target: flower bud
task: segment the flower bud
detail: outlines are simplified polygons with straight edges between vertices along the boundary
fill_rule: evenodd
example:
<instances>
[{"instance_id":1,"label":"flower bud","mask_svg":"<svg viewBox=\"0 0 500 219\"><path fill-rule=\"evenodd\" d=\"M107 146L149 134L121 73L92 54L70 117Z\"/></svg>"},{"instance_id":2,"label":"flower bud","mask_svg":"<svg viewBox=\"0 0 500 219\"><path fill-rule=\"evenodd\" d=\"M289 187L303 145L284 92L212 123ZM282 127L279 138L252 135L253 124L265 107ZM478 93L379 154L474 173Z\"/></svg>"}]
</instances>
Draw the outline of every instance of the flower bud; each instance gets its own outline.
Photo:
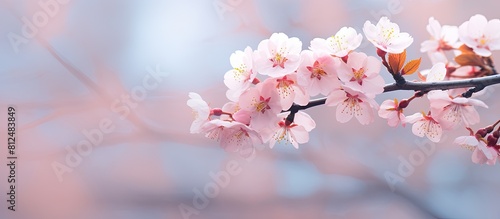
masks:
<instances>
[{"instance_id":1,"label":"flower bud","mask_svg":"<svg viewBox=\"0 0 500 219\"><path fill-rule=\"evenodd\" d=\"M493 132L493 136L497 138L500 138L500 130L496 130L498 131Z\"/></svg>"},{"instance_id":2,"label":"flower bud","mask_svg":"<svg viewBox=\"0 0 500 219\"><path fill-rule=\"evenodd\" d=\"M492 132L494 128L491 126L487 126L489 127L482 128L477 131L477 135L478 133L481 137L485 137L487 134Z\"/></svg>"},{"instance_id":3,"label":"flower bud","mask_svg":"<svg viewBox=\"0 0 500 219\"><path fill-rule=\"evenodd\" d=\"M380 57L386 57L384 56L388 53L387 52L382 50L378 48L377 49L377 55Z\"/></svg>"},{"instance_id":4,"label":"flower bud","mask_svg":"<svg viewBox=\"0 0 500 219\"><path fill-rule=\"evenodd\" d=\"M407 100L409 99L403 99L405 100L401 100L401 102L400 102L398 107L401 109L403 109L407 107L409 105L410 101Z\"/></svg>"},{"instance_id":5,"label":"flower bud","mask_svg":"<svg viewBox=\"0 0 500 219\"><path fill-rule=\"evenodd\" d=\"M221 116L223 113L222 109L218 108L214 108L213 110L212 108L211 114L217 116Z\"/></svg>"},{"instance_id":6,"label":"flower bud","mask_svg":"<svg viewBox=\"0 0 500 219\"><path fill-rule=\"evenodd\" d=\"M497 144L498 140L499 139L493 136L494 135L489 135L487 139L488 146L493 146Z\"/></svg>"}]
</instances>

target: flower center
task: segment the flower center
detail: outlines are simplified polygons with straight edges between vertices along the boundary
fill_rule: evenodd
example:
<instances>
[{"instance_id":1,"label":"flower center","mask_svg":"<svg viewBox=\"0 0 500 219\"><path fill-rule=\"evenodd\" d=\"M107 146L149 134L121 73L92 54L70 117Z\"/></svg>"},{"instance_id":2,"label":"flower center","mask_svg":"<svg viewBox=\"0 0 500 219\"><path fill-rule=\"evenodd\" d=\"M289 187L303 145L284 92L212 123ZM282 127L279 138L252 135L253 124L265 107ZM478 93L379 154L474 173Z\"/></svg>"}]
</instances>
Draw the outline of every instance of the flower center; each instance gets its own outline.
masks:
<instances>
[{"instance_id":1,"label":"flower center","mask_svg":"<svg viewBox=\"0 0 500 219\"><path fill-rule=\"evenodd\" d=\"M363 79L367 77L364 73L365 73L365 72L364 68L362 68L358 70L352 69L353 73L353 76L350 81L354 81L358 82L359 85L362 85L363 81Z\"/></svg>"},{"instance_id":2,"label":"flower center","mask_svg":"<svg viewBox=\"0 0 500 219\"><path fill-rule=\"evenodd\" d=\"M292 93L294 91L292 86L295 82L294 81L287 78L287 76L282 77L284 78L277 79L278 84L277 84L276 88L278 89L280 97L282 97L282 98L286 97Z\"/></svg>"},{"instance_id":3,"label":"flower center","mask_svg":"<svg viewBox=\"0 0 500 219\"><path fill-rule=\"evenodd\" d=\"M234 137L239 140L245 137L249 137L249 135L246 130L242 129L241 127L240 130L239 129L236 133L235 131Z\"/></svg>"},{"instance_id":4,"label":"flower center","mask_svg":"<svg viewBox=\"0 0 500 219\"><path fill-rule=\"evenodd\" d=\"M236 81L247 81L250 77L251 72L247 72L247 66L244 64L243 64L238 67L235 67L233 70L234 77Z\"/></svg>"},{"instance_id":5,"label":"flower center","mask_svg":"<svg viewBox=\"0 0 500 219\"><path fill-rule=\"evenodd\" d=\"M263 97L261 95L259 101L254 104L255 107L257 112L265 113L266 110L271 109L271 108L268 104L271 98L272 97L270 97L266 99Z\"/></svg>"},{"instance_id":6,"label":"flower center","mask_svg":"<svg viewBox=\"0 0 500 219\"><path fill-rule=\"evenodd\" d=\"M305 67L311 72L311 74L310 78L318 78L316 79L321 80L322 77L327 75L327 74L322 68L319 62L317 61L315 61L313 65L314 66L309 66Z\"/></svg>"},{"instance_id":7,"label":"flower center","mask_svg":"<svg viewBox=\"0 0 500 219\"><path fill-rule=\"evenodd\" d=\"M344 43L345 41L346 36L344 35L339 35L337 36L333 36L329 38L330 47L335 48L339 50L345 50L347 49L347 45Z\"/></svg>"},{"instance_id":8,"label":"flower center","mask_svg":"<svg viewBox=\"0 0 500 219\"><path fill-rule=\"evenodd\" d=\"M394 36L395 38L395 29L393 28L386 28L388 29L384 29L383 28L382 33L385 39L389 40L393 38Z\"/></svg>"},{"instance_id":9,"label":"flower center","mask_svg":"<svg viewBox=\"0 0 500 219\"><path fill-rule=\"evenodd\" d=\"M488 39L483 36L478 40L478 42L480 47L484 47L488 42Z\"/></svg>"},{"instance_id":10,"label":"flower center","mask_svg":"<svg viewBox=\"0 0 500 219\"><path fill-rule=\"evenodd\" d=\"M276 53L274 57L275 58L273 58L269 60L273 62L273 68L277 66L279 66L284 69L285 67L284 68L285 63L288 59L285 57L283 57L281 53Z\"/></svg>"}]
</instances>

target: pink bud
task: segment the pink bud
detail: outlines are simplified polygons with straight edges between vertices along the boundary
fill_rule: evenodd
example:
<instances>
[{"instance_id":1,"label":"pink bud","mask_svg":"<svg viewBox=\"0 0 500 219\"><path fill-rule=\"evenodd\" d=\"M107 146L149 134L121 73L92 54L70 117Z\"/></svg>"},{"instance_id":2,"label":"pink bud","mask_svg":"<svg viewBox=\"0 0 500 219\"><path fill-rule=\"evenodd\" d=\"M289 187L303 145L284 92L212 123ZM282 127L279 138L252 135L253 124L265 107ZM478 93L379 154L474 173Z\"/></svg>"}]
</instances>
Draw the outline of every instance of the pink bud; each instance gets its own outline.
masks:
<instances>
[{"instance_id":1,"label":"pink bud","mask_svg":"<svg viewBox=\"0 0 500 219\"><path fill-rule=\"evenodd\" d=\"M222 109L218 108L214 108L213 110L212 108L211 114L217 116L221 116L223 113Z\"/></svg>"}]
</instances>

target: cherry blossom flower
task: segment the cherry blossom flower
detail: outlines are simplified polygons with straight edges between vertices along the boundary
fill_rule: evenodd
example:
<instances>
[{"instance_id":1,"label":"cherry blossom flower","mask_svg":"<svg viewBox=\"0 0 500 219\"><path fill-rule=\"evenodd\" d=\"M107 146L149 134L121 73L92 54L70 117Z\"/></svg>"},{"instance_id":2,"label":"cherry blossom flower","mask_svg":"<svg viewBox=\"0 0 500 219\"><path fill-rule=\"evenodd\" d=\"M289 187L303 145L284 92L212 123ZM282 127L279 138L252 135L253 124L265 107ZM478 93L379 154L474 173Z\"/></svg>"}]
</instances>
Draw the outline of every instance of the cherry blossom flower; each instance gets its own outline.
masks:
<instances>
[{"instance_id":1,"label":"cherry blossom flower","mask_svg":"<svg viewBox=\"0 0 500 219\"><path fill-rule=\"evenodd\" d=\"M201 127L200 132L205 134L205 137L209 138L213 140L220 141L222 134L226 127L227 127L231 126L232 122L224 120L218 119L214 119L207 122Z\"/></svg>"},{"instance_id":2,"label":"cherry blossom flower","mask_svg":"<svg viewBox=\"0 0 500 219\"><path fill-rule=\"evenodd\" d=\"M432 38L429 40L424 41L421 45L421 52L436 52L444 50L450 50L454 48L458 48L459 44L457 44L459 36L458 33L458 27L454 26L445 25L441 26L440 22L431 17L427 26L427 30L430 34Z\"/></svg>"},{"instance_id":3,"label":"cherry blossom flower","mask_svg":"<svg viewBox=\"0 0 500 219\"><path fill-rule=\"evenodd\" d=\"M381 67L381 62L377 58L367 55L363 53L354 52L349 54L347 63L342 63L341 66L348 69L338 72L338 76L342 82L344 82L345 86L358 90L362 91L366 95L371 98L378 94L382 93L384 89L385 83L383 79L379 74Z\"/></svg>"},{"instance_id":4,"label":"cherry blossom flower","mask_svg":"<svg viewBox=\"0 0 500 219\"><path fill-rule=\"evenodd\" d=\"M264 139L269 142L270 148L273 148L276 143L280 143L282 141L286 141L287 143L291 143L294 147L298 149L299 144L307 143L309 140L309 132L315 128L316 124L312 118L307 114L303 112L297 112L294 117L294 122L291 123L285 120L290 113L291 112L287 112L277 115L280 119L277 126L272 129L269 133Z\"/></svg>"},{"instance_id":5,"label":"cherry blossom flower","mask_svg":"<svg viewBox=\"0 0 500 219\"><path fill-rule=\"evenodd\" d=\"M253 65L253 53L252 48L248 47L243 51L237 51L230 56L230 62L233 69L228 71L224 76L224 83L229 89L226 94L227 98L232 101L238 101L239 96L247 89L250 87L256 76L256 72L252 71Z\"/></svg>"},{"instance_id":6,"label":"cherry blossom flower","mask_svg":"<svg viewBox=\"0 0 500 219\"><path fill-rule=\"evenodd\" d=\"M339 88L341 84L338 78L337 74L337 70L346 70L344 69L337 69L341 61L327 54L323 53L314 53L309 50L304 50L301 54L301 63L297 71L297 80L298 84L306 90L310 96L315 96L319 94L327 95L333 90Z\"/></svg>"},{"instance_id":7,"label":"cherry blossom flower","mask_svg":"<svg viewBox=\"0 0 500 219\"><path fill-rule=\"evenodd\" d=\"M385 100L380 106L378 113L378 115L382 118L383 118L387 119L388 123L389 126L394 127L398 126L399 123L401 123L403 127L405 126L406 118L404 114L403 113L403 109L399 108L399 103L397 99L392 100L388 99L390 100Z\"/></svg>"},{"instance_id":8,"label":"cherry blossom flower","mask_svg":"<svg viewBox=\"0 0 500 219\"><path fill-rule=\"evenodd\" d=\"M459 145L465 148L473 151L472 158L473 163L480 164L496 165L495 164L498 156L498 152L493 147L487 146L485 142L481 140L479 140L474 136L461 136L457 138L456 138L454 142L454 143Z\"/></svg>"},{"instance_id":9,"label":"cherry blossom flower","mask_svg":"<svg viewBox=\"0 0 500 219\"><path fill-rule=\"evenodd\" d=\"M209 121L210 114L210 110L211 110L207 103L203 100L199 94L190 91L189 95L190 99L187 101L187 105L192 108L192 112L193 112L195 118L190 128L190 132L193 134L196 133L200 133L201 129L201 128L205 123Z\"/></svg>"},{"instance_id":10,"label":"cherry blossom flower","mask_svg":"<svg viewBox=\"0 0 500 219\"><path fill-rule=\"evenodd\" d=\"M297 74L291 74L278 78L268 78L264 83L272 83L279 95L280 99L282 110L288 110L292 105L294 103L301 105L306 105L309 101L309 96L306 91L303 87L298 85L297 80Z\"/></svg>"},{"instance_id":11,"label":"cherry blossom flower","mask_svg":"<svg viewBox=\"0 0 500 219\"><path fill-rule=\"evenodd\" d=\"M416 113L412 115L406 117L406 123L411 123L413 124L412 129L413 134L417 136L422 137L426 136L427 138L433 142L439 142L441 138L442 134L442 128L440 124L430 115L426 115L426 114L422 112L423 113Z\"/></svg>"},{"instance_id":12,"label":"cherry blossom flower","mask_svg":"<svg viewBox=\"0 0 500 219\"><path fill-rule=\"evenodd\" d=\"M463 123L468 127L472 125L477 124L480 120L479 114L473 106L478 106L488 108L488 106L483 102L479 100L471 98L465 98L460 96L456 97L451 97L447 91L439 91L435 90L428 93L428 98L430 102L431 110L433 116L437 119L444 129L452 129L458 126Z\"/></svg>"},{"instance_id":13,"label":"cherry blossom flower","mask_svg":"<svg viewBox=\"0 0 500 219\"><path fill-rule=\"evenodd\" d=\"M478 55L486 57L491 55L491 51L500 49L500 19L494 19L489 21L482 15L478 14L473 16L467 21L460 25L459 30L459 34L460 40L473 50Z\"/></svg>"},{"instance_id":14,"label":"cherry blossom flower","mask_svg":"<svg viewBox=\"0 0 500 219\"><path fill-rule=\"evenodd\" d=\"M335 35L330 37L326 39L318 38L312 39L310 49L314 52L325 52L331 55L338 57L343 57L347 55L352 51L359 47L363 39L362 35L357 33L355 29L351 27L342 27Z\"/></svg>"},{"instance_id":15,"label":"cherry blossom flower","mask_svg":"<svg viewBox=\"0 0 500 219\"><path fill-rule=\"evenodd\" d=\"M267 126L277 120L277 115L282 110L280 97L276 90L275 86L270 80L265 83L260 83L256 86L250 88L243 93L240 97L239 105L242 109L247 111L251 113L251 120L250 125L254 128L259 129Z\"/></svg>"},{"instance_id":16,"label":"cherry blossom flower","mask_svg":"<svg viewBox=\"0 0 500 219\"><path fill-rule=\"evenodd\" d=\"M282 77L295 71L300 63L300 53L302 49L302 43L299 39L294 37L290 38L284 33L274 33L270 38L262 41L258 46L258 50L253 54L255 55L254 62L254 67L260 74L272 77Z\"/></svg>"},{"instance_id":17,"label":"cherry blossom flower","mask_svg":"<svg viewBox=\"0 0 500 219\"><path fill-rule=\"evenodd\" d=\"M360 91L357 91L348 87L343 87L343 89L339 90L332 91L328 96L325 104L328 106L337 106L336 113L336 119L341 123L345 123L349 121L354 117L358 120L361 124L366 125L374 121L374 110L378 110L378 105L373 99L368 97Z\"/></svg>"},{"instance_id":18,"label":"cherry blossom flower","mask_svg":"<svg viewBox=\"0 0 500 219\"><path fill-rule=\"evenodd\" d=\"M390 53L398 54L403 52L406 48L412 44L413 39L408 33L404 32L400 32L399 26L397 24L393 23L386 17L381 17L377 24L378 25L373 25L370 21L366 21L363 28L363 31L367 39L375 46L381 50Z\"/></svg>"},{"instance_id":19,"label":"cherry blossom flower","mask_svg":"<svg viewBox=\"0 0 500 219\"><path fill-rule=\"evenodd\" d=\"M220 137L220 144L222 148L229 152L238 152L241 156L247 157L253 153L254 149L254 145L263 143L262 139L258 132L247 126L238 122L232 122L226 127L222 130Z\"/></svg>"}]
</instances>

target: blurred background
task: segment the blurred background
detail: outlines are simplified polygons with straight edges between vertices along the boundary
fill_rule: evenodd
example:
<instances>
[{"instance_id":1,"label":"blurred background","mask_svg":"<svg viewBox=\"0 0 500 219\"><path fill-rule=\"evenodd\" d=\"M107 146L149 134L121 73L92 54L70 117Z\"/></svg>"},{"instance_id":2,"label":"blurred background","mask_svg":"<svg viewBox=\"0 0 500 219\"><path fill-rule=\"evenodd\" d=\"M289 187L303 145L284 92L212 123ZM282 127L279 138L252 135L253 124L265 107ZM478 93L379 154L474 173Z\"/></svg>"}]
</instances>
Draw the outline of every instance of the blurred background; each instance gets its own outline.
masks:
<instances>
[{"instance_id":1,"label":"blurred background","mask_svg":"<svg viewBox=\"0 0 500 219\"><path fill-rule=\"evenodd\" d=\"M436 144L411 134L411 128L390 128L382 118L364 127L354 120L342 126L334 118L334 108L318 107L306 110L317 122L309 142L296 150L290 145L283 144L271 149L262 146L253 160L246 160L225 152L215 142L198 135L188 134L193 117L186 103L190 91L198 93L214 107L219 107L226 102L223 74L230 69L229 55L248 46L256 48L259 42L277 31L301 38L304 50L313 38L333 36L342 26L352 26L360 33L365 20L376 22L382 16L387 16L416 39L408 51L408 58L423 57L422 69L431 68L427 55L419 52L421 42L429 38L426 28L429 17L433 16L443 24L459 25L479 12L489 19L500 18L497 1L405 0L355 0L351 1L319 0L306 1L292 0L147 0L143 1L123 0L0 0L0 106L1 165L0 169L1 219L67 219L201 218L205 219L260 218L500 218L499 166L482 166L471 163L471 152L452 144L455 137L468 134L465 130L447 132L440 143ZM7 108L10 104L17 108L17 155L16 212L7 211L8 178L6 139ZM488 125L500 118L498 114L500 87L490 87L481 98L489 105L490 109L479 109L482 119L475 129ZM222 188L214 187L216 180L212 176L227 170L228 164L239 171ZM386 99L410 97L410 92L392 92L376 97L379 103ZM406 114L427 110L426 101L411 106ZM375 56L375 49L365 40L359 50ZM401 165L410 160L417 164L409 168ZM96 144L85 148L85 142L92 139ZM493 53L494 60L499 63L499 53ZM393 183L388 183L386 176L392 176ZM384 76L388 84L391 77Z\"/></svg>"}]
</instances>

